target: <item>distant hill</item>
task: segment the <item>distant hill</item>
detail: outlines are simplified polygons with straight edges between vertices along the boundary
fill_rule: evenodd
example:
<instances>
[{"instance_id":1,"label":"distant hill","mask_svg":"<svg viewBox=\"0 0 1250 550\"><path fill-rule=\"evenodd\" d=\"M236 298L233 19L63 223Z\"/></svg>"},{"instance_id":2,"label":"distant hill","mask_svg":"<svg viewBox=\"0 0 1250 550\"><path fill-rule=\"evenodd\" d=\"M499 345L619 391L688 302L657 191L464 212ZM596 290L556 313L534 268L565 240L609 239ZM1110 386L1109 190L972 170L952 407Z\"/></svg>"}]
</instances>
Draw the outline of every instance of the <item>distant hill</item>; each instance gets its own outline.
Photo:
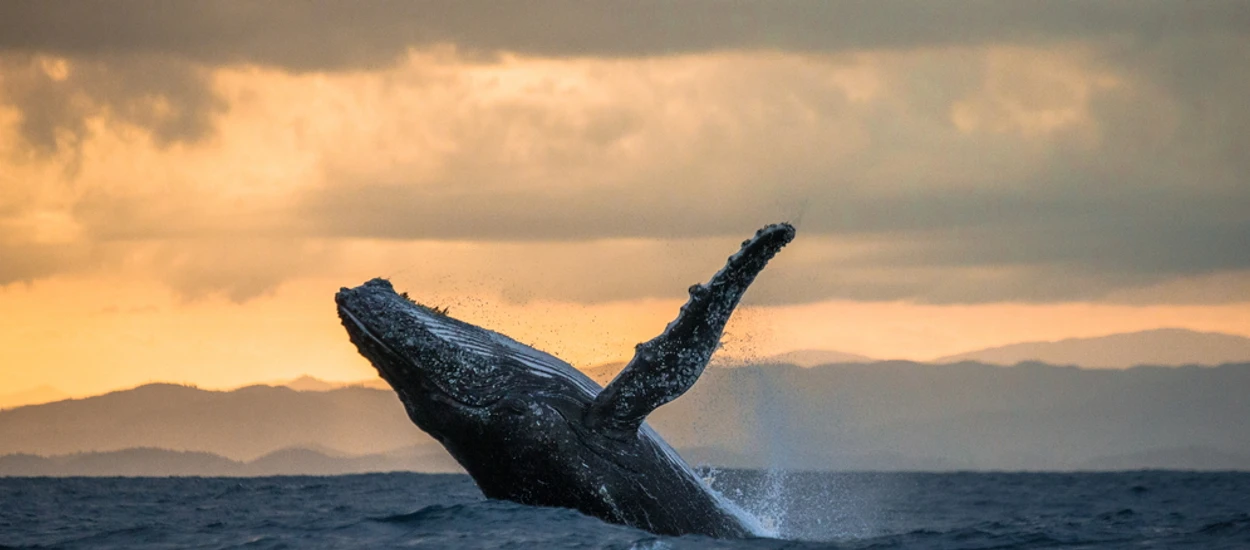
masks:
<instances>
[{"instance_id":1,"label":"distant hill","mask_svg":"<svg viewBox=\"0 0 1250 550\"><path fill-rule=\"evenodd\" d=\"M797 350L773 356L761 362L770 363L791 364L802 367L810 367L827 364L846 363L869 363L877 360L861 355L829 350L805 349L807 350Z\"/></svg>"},{"instance_id":2,"label":"distant hill","mask_svg":"<svg viewBox=\"0 0 1250 550\"><path fill-rule=\"evenodd\" d=\"M0 395L0 409L5 409L18 407L33 404L45 403L64 399L69 396L61 391L50 386L44 385L36 388L20 392L4 394Z\"/></svg>"},{"instance_id":3,"label":"distant hill","mask_svg":"<svg viewBox=\"0 0 1250 550\"><path fill-rule=\"evenodd\" d=\"M285 387L253 386L230 391L212 391L170 384L153 384L83 399L77 399L0 411L0 454L25 453L48 455L144 448L208 452L244 462L284 448L303 447L326 449L352 455L382 453L434 441L411 424L394 392L356 387L320 392L298 392Z\"/></svg>"},{"instance_id":4,"label":"distant hill","mask_svg":"<svg viewBox=\"0 0 1250 550\"><path fill-rule=\"evenodd\" d=\"M282 384L281 385L297 391L327 391L341 387L342 385L322 380L311 376L305 375Z\"/></svg>"},{"instance_id":5,"label":"distant hill","mask_svg":"<svg viewBox=\"0 0 1250 550\"><path fill-rule=\"evenodd\" d=\"M976 363L937 365L892 361L869 364L828 365L809 368L767 364L735 369L709 369L689 393L652 413L649 421L679 448L701 449L714 463L808 469L916 468L923 469L1070 470L1123 463L1138 467L1204 468L1214 462L1250 470L1250 400L1244 396L1250 385L1250 363L1213 367L1140 367L1121 370L1096 370L1028 363L1008 368ZM1186 456L1170 453L1169 449L1192 449Z\"/></svg>"},{"instance_id":6,"label":"distant hill","mask_svg":"<svg viewBox=\"0 0 1250 550\"><path fill-rule=\"evenodd\" d=\"M1250 362L1250 338L1227 334L1199 332L1182 329L1159 329L1139 332L1116 334L1101 337L1067 339L1054 342L1030 342L990 348L938 358L935 362L944 363L971 361L1003 365L1011 365L1026 361L1042 362L1057 365L1074 365L1089 368L1123 368L1138 365L1172 366L1187 365L1217 365L1227 363Z\"/></svg>"},{"instance_id":7,"label":"distant hill","mask_svg":"<svg viewBox=\"0 0 1250 550\"><path fill-rule=\"evenodd\" d=\"M758 360L747 362L735 359L720 359L715 356L708 368L737 368L754 364L788 364L803 367L810 367L827 364L850 363L868 363L876 361L866 356L829 350L806 349L792 351ZM582 371L602 386L606 385L626 366L625 361L607 363L584 369Z\"/></svg>"},{"instance_id":8,"label":"distant hill","mask_svg":"<svg viewBox=\"0 0 1250 550\"><path fill-rule=\"evenodd\" d=\"M0 476L258 476L281 475L336 475L371 472L410 471L433 473L458 473L463 471L436 443L384 453L349 457L327 455L312 449L294 448L279 450L248 462L236 461L211 453L142 448L106 452L82 453L45 457L27 454L0 455Z\"/></svg>"},{"instance_id":9,"label":"distant hill","mask_svg":"<svg viewBox=\"0 0 1250 550\"><path fill-rule=\"evenodd\" d=\"M788 365L756 365L737 368L709 368L688 394L660 408L647 420L692 462L727 466L811 469L1046 470L1135 468L1250 469L1250 398L1250 363L1208 367L1139 367L1122 370L1095 370L1027 363L1007 368L977 363L936 365L892 361L867 364L835 364L804 368ZM302 393L283 387L255 386L224 393L162 383L90 398L24 407L0 412L0 455L27 454L4 461L49 468L44 460L69 461L91 471L102 471L101 460L115 471L136 465L129 472L173 472L189 461L204 471L280 473L370 471L375 468L396 468L392 455L422 449L421 464L450 464L451 460L432 439L412 425L393 392L359 387ZM192 453L173 457L141 453L135 448L155 448ZM209 453L249 467L225 464L195 453ZM104 453L69 460L76 453Z\"/></svg>"},{"instance_id":10,"label":"distant hill","mask_svg":"<svg viewBox=\"0 0 1250 550\"><path fill-rule=\"evenodd\" d=\"M379 389L389 392L393 391L387 382L380 378L375 377L375 378L353 382L343 384L338 387L345 388L362 388Z\"/></svg>"},{"instance_id":11,"label":"distant hill","mask_svg":"<svg viewBox=\"0 0 1250 550\"><path fill-rule=\"evenodd\" d=\"M350 382L328 381L307 375L284 381L273 381L256 384L249 384L249 386L260 385L289 388L297 391L320 392L353 387L359 387L390 390L389 386L380 378L374 378Z\"/></svg>"},{"instance_id":12,"label":"distant hill","mask_svg":"<svg viewBox=\"0 0 1250 550\"><path fill-rule=\"evenodd\" d=\"M156 449L126 449L117 451L98 453L85 453L48 457L25 454L0 456L0 476L217 476L232 475L242 464L211 453L176 451Z\"/></svg>"}]
</instances>

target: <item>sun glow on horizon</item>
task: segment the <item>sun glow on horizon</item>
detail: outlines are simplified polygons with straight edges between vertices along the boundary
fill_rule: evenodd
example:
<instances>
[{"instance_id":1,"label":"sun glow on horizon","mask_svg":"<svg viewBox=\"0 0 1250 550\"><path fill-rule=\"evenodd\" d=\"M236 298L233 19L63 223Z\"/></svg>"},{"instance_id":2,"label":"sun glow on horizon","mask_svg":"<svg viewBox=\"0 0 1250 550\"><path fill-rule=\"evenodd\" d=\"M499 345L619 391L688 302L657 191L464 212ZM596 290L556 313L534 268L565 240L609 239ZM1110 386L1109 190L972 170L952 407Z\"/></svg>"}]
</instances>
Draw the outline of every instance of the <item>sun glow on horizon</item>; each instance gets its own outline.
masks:
<instances>
[{"instance_id":1,"label":"sun glow on horizon","mask_svg":"<svg viewBox=\"0 0 1250 550\"><path fill-rule=\"evenodd\" d=\"M152 282L123 279L106 281L56 278L0 289L0 309L24 313L0 319L0 364L21 367L0 369L0 393L9 394L48 385L77 398L154 382L187 383L207 389L227 389L306 376L337 382L353 382L375 378L373 369L351 346L334 312L332 295L343 280L316 279L285 283L272 293L239 304L216 296L187 300ZM1078 304L1033 305L1005 304L946 306L891 302L830 301L792 306L743 306L730 321L718 358L750 361L800 349L820 349L859 354L876 359L926 360L975 349L1018 342L1094 336L1164 327L1180 327L1250 336L1248 303L1213 306L1141 306ZM661 299L618 301L589 304L534 299L520 304L497 295L433 293L422 300L450 308L452 316L501 332L564 359L581 369L630 359L634 344L653 338L674 317L683 300ZM402 274L394 279L398 288L406 288Z\"/></svg>"}]
</instances>

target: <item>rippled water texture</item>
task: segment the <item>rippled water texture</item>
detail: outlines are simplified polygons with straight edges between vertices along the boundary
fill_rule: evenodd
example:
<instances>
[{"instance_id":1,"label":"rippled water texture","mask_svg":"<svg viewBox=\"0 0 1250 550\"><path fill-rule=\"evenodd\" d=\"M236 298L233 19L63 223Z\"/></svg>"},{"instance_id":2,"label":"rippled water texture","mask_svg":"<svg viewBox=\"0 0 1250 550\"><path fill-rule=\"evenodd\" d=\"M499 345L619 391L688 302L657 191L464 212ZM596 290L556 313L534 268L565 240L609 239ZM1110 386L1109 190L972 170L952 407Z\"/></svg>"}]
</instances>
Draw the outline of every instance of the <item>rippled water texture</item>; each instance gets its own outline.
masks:
<instances>
[{"instance_id":1,"label":"rippled water texture","mask_svg":"<svg viewBox=\"0 0 1250 550\"><path fill-rule=\"evenodd\" d=\"M922 474L898 473L867 474L714 472L716 486L778 528L789 540L718 541L699 537L658 537L633 529L610 525L568 510L535 508L483 499L468 476L401 473L332 477L223 478L0 478L0 548L621 548L1250 548L1250 473L1155 472L1020 474L986 473Z\"/></svg>"}]
</instances>

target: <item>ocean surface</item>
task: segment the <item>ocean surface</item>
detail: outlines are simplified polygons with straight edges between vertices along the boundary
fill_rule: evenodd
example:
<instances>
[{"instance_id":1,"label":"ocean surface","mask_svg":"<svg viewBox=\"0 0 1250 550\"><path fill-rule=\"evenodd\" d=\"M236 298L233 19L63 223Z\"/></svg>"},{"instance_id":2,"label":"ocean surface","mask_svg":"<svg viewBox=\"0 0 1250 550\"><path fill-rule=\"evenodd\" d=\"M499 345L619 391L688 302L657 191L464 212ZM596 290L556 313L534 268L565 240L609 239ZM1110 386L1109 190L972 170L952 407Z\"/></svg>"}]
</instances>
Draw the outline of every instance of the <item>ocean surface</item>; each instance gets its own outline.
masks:
<instances>
[{"instance_id":1,"label":"ocean surface","mask_svg":"<svg viewBox=\"0 0 1250 550\"><path fill-rule=\"evenodd\" d=\"M1250 473L1133 472L1113 473L800 473L708 471L714 485L776 529L781 538L725 541L696 537L659 537L639 530L607 524L569 510L531 507L484 499L467 476L401 473L323 477L217 478L0 478L0 548L595 548L634 549L915 548L922 549L1141 548L1250 549Z\"/></svg>"}]
</instances>

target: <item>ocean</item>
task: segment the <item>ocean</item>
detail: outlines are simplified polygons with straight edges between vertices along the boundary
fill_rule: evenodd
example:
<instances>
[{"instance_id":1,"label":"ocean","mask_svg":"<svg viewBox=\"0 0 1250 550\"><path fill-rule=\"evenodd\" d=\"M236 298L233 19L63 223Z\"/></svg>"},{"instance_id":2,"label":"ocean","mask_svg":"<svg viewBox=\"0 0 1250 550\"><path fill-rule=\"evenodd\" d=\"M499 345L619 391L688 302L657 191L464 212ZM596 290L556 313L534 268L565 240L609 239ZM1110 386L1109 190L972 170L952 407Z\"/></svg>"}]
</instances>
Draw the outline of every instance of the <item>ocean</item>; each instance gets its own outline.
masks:
<instances>
[{"instance_id":1,"label":"ocean","mask_svg":"<svg viewBox=\"0 0 1250 550\"><path fill-rule=\"evenodd\" d=\"M926 549L1140 548L1250 549L1250 473L1210 473L1155 471L1107 473L790 473L747 471L709 471L714 486L761 518L781 538L725 541L698 537L663 537L600 521L569 510L532 507L484 499L468 476L398 473L319 477L222 478L0 478L0 548L202 548L206 549L403 548L735 549L824 548L861 549L909 548Z\"/></svg>"}]
</instances>

